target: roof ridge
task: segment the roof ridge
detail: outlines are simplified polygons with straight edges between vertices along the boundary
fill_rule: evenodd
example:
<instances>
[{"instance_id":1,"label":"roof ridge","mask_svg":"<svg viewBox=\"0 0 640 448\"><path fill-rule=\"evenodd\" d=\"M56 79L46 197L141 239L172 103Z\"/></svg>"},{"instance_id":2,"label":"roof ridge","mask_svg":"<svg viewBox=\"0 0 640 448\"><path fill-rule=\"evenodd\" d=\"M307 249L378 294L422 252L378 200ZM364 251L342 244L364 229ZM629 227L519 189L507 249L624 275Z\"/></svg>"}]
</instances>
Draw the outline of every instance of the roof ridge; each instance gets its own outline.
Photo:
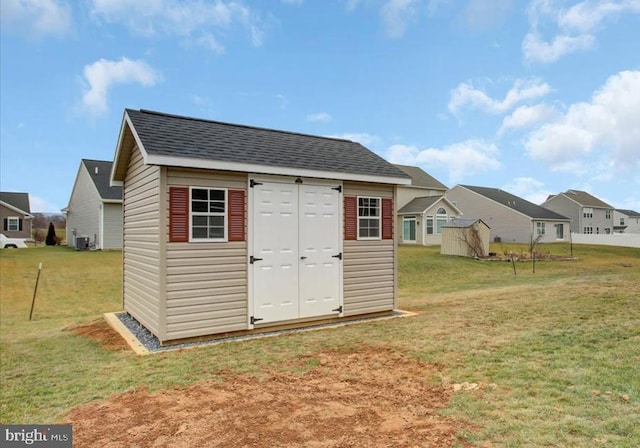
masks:
<instances>
[{"instance_id":1,"label":"roof ridge","mask_svg":"<svg viewBox=\"0 0 640 448\"><path fill-rule=\"evenodd\" d=\"M290 131L242 124L226 122L222 121L188 116L167 113L145 109L135 110L137 109L126 109L126 111L133 111L160 116L201 122L205 122L248 129L252 129L264 131L273 132L292 135L296 135L321 139L340 141L361 144L351 140L335 137L321 136L299 132Z\"/></svg>"},{"instance_id":2,"label":"roof ridge","mask_svg":"<svg viewBox=\"0 0 640 448\"><path fill-rule=\"evenodd\" d=\"M85 158L80 159L84 162L84 161L93 162L109 163L113 163L113 161L105 160L91 159Z\"/></svg>"}]
</instances>

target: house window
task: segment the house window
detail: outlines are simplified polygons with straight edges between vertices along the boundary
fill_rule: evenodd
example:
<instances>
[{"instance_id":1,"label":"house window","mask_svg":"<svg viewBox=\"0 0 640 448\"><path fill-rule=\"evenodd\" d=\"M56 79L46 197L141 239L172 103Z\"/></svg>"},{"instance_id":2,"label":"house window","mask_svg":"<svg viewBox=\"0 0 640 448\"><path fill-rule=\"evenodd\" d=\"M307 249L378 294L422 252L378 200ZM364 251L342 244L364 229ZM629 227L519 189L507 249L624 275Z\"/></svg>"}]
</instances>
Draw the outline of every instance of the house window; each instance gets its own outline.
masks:
<instances>
[{"instance_id":1,"label":"house window","mask_svg":"<svg viewBox=\"0 0 640 448\"><path fill-rule=\"evenodd\" d=\"M592 234L593 232L593 228L591 227L584 227L583 229L583 233L586 234Z\"/></svg>"},{"instance_id":2,"label":"house window","mask_svg":"<svg viewBox=\"0 0 640 448\"><path fill-rule=\"evenodd\" d=\"M208 241L226 241L226 190L222 189L191 188L190 204L191 218L191 240Z\"/></svg>"},{"instance_id":3,"label":"house window","mask_svg":"<svg viewBox=\"0 0 640 448\"><path fill-rule=\"evenodd\" d=\"M620 226L624 226L625 225L625 221L624 217L621 217L620 220Z\"/></svg>"},{"instance_id":4,"label":"house window","mask_svg":"<svg viewBox=\"0 0 640 448\"><path fill-rule=\"evenodd\" d=\"M583 217L586 218L592 218L593 216L593 208L590 208L587 207L583 208Z\"/></svg>"},{"instance_id":5,"label":"house window","mask_svg":"<svg viewBox=\"0 0 640 448\"><path fill-rule=\"evenodd\" d=\"M604 231L604 233L608 235L609 234L611 234L611 229L609 228L605 228Z\"/></svg>"},{"instance_id":6,"label":"house window","mask_svg":"<svg viewBox=\"0 0 640 448\"><path fill-rule=\"evenodd\" d=\"M425 221L426 225L425 226L427 235L432 235L434 232L434 220L433 216L427 216Z\"/></svg>"},{"instance_id":7,"label":"house window","mask_svg":"<svg viewBox=\"0 0 640 448\"><path fill-rule=\"evenodd\" d=\"M358 197L358 239L380 239L381 209L380 205L381 199L377 197Z\"/></svg>"},{"instance_id":8,"label":"house window","mask_svg":"<svg viewBox=\"0 0 640 448\"><path fill-rule=\"evenodd\" d=\"M20 229L20 219L17 217L8 217L7 220L7 228L4 230L11 231L19 231Z\"/></svg>"},{"instance_id":9,"label":"house window","mask_svg":"<svg viewBox=\"0 0 640 448\"><path fill-rule=\"evenodd\" d=\"M564 228L563 224L556 224L556 238L559 239L564 239Z\"/></svg>"},{"instance_id":10,"label":"house window","mask_svg":"<svg viewBox=\"0 0 640 448\"><path fill-rule=\"evenodd\" d=\"M545 235L546 225L546 223L542 222L536 222L536 228L537 234L538 236L542 236Z\"/></svg>"},{"instance_id":11,"label":"house window","mask_svg":"<svg viewBox=\"0 0 640 448\"><path fill-rule=\"evenodd\" d=\"M416 242L416 217L403 217L403 242Z\"/></svg>"},{"instance_id":12,"label":"house window","mask_svg":"<svg viewBox=\"0 0 640 448\"><path fill-rule=\"evenodd\" d=\"M605 211L605 218L607 219L611 219L611 210L609 209Z\"/></svg>"},{"instance_id":13,"label":"house window","mask_svg":"<svg viewBox=\"0 0 640 448\"><path fill-rule=\"evenodd\" d=\"M596 227L596 234L599 234L600 232L600 231L599 227Z\"/></svg>"},{"instance_id":14,"label":"house window","mask_svg":"<svg viewBox=\"0 0 640 448\"><path fill-rule=\"evenodd\" d=\"M447 221L447 214L445 209L440 207L437 211L436 218L436 231L437 235L442 233L442 229L444 225Z\"/></svg>"}]
</instances>

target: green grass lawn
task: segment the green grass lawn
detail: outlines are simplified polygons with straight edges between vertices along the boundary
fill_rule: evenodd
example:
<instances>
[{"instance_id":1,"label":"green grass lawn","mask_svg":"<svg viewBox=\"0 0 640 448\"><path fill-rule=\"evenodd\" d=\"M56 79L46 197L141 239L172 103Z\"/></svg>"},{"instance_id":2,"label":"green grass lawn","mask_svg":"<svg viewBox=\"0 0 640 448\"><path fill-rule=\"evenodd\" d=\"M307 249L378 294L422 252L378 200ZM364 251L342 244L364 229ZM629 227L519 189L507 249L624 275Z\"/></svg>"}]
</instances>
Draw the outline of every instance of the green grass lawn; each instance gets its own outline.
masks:
<instances>
[{"instance_id":1,"label":"green grass lawn","mask_svg":"<svg viewBox=\"0 0 640 448\"><path fill-rule=\"evenodd\" d=\"M439 247L401 247L399 260L400 308L419 312L418 316L290 335L138 357L131 351L104 351L98 345L65 329L101 318L102 313L121 309L121 252L77 252L61 246L0 251L0 310L1 390L0 421L4 423L49 423L62 420L72 407L146 384L152 391L235 373L259 374L265 369L287 369L287 361L328 349L353 351L364 345L390 347L439 366L439 375L430 379L436 384L480 383L481 390L456 393L446 413L473 424L458 437L464 442L479 446L487 442L506 447L570 446L575 447L609 446L634 448L640 445L640 249L574 245L574 261L538 261L535 275L530 262L516 263L517 276L510 263L439 256ZM39 262L43 264L33 321L27 320ZM570 255L567 245L545 245L543 249L552 253ZM492 247L492 251L501 252L504 247ZM519 253L521 247L508 248Z\"/></svg>"}]
</instances>

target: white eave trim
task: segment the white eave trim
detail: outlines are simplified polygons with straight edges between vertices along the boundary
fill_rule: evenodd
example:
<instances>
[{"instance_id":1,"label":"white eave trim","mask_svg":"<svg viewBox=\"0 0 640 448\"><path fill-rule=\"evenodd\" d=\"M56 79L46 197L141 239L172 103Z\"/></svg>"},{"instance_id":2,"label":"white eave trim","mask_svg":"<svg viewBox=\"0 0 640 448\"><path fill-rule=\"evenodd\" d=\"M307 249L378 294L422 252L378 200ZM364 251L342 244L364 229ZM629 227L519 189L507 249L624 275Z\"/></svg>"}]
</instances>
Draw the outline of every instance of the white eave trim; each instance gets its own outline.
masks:
<instances>
[{"instance_id":1,"label":"white eave trim","mask_svg":"<svg viewBox=\"0 0 640 448\"><path fill-rule=\"evenodd\" d=\"M256 164L232 162L190 158L162 155L152 155L148 154L141 148L145 164L165 166L219 170L239 172L249 172L253 173L302 177L319 178L364 182L389 184L400 185L410 185L411 179L407 178L369 175L297 168L291 167L282 167Z\"/></svg>"},{"instance_id":2,"label":"white eave trim","mask_svg":"<svg viewBox=\"0 0 640 448\"><path fill-rule=\"evenodd\" d=\"M24 211L4 201L0 201L0 204L22 215L26 218L32 218L35 216L30 213Z\"/></svg>"}]
</instances>

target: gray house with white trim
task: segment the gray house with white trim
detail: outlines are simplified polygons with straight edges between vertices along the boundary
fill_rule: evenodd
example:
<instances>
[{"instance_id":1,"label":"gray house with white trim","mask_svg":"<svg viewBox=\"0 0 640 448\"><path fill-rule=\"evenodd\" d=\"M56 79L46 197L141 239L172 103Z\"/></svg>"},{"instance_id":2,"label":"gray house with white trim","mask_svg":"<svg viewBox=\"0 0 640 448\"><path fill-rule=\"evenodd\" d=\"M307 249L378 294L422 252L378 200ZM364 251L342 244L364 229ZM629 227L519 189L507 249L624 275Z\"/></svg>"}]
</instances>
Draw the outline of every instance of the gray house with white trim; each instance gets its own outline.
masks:
<instances>
[{"instance_id":1,"label":"gray house with white trim","mask_svg":"<svg viewBox=\"0 0 640 448\"><path fill-rule=\"evenodd\" d=\"M446 197L457 205L463 212L463 217L480 218L491 230L491 239L496 242L510 242L529 243L533 240L543 242L569 241L569 231L570 219L560 214L537 205L517 196L500 189L466 185L457 185L446 193Z\"/></svg>"},{"instance_id":2,"label":"gray house with white trim","mask_svg":"<svg viewBox=\"0 0 640 448\"><path fill-rule=\"evenodd\" d=\"M86 159L82 159L77 174L67 207L62 210L66 216L66 225L67 245L75 248L80 240L82 246L87 240L91 246L97 249L122 249L123 228L122 221L122 188L118 186L110 186L110 179L112 162Z\"/></svg>"},{"instance_id":3,"label":"gray house with white trim","mask_svg":"<svg viewBox=\"0 0 640 448\"><path fill-rule=\"evenodd\" d=\"M590 194L584 191L578 190L567 190L566 192L561 193L549 197L541 206L545 208L569 217L571 220L571 231L575 233L588 234L611 234L614 230L614 208L610 205Z\"/></svg>"},{"instance_id":4,"label":"gray house with white trim","mask_svg":"<svg viewBox=\"0 0 640 448\"><path fill-rule=\"evenodd\" d=\"M34 217L31 213L30 206L29 194L24 192L0 192L0 222L2 222L2 232L6 237L13 238L17 238L32 239L32 222Z\"/></svg>"},{"instance_id":5,"label":"gray house with white trim","mask_svg":"<svg viewBox=\"0 0 640 448\"><path fill-rule=\"evenodd\" d=\"M613 213L614 226L613 229L614 233L640 233L640 213L633 210L623 209L615 209Z\"/></svg>"},{"instance_id":6,"label":"gray house with white trim","mask_svg":"<svg viewBox=\"0 0 640 448\"><path fill-rule=\"evenodd\" d=\"M408 175L356 142L147 111L125 109L111 175L111 185L122 185L124 230L123 251L124 309L163 342L212 335L263 331L284 326L302 326L323 321L339 321L359 316L392 313L397 306L397 245L394 236L396 185L410 183Z\"/></svg>"}]
</instances>

